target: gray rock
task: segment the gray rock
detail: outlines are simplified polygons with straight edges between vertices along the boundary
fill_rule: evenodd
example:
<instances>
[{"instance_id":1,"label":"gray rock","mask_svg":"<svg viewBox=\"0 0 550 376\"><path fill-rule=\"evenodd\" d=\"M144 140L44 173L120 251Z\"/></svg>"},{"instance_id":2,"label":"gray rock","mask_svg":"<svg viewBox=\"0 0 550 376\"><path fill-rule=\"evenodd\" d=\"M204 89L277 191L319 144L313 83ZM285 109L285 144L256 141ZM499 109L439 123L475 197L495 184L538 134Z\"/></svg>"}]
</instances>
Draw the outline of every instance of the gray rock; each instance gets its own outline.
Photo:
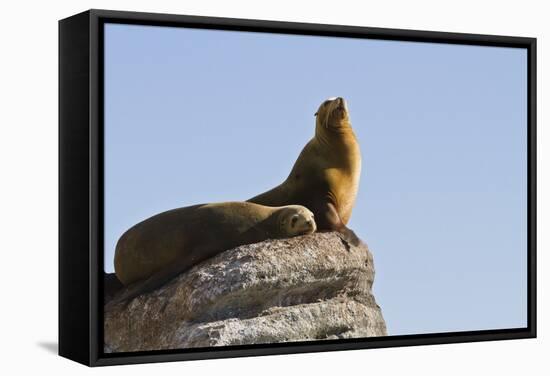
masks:
<instances>
[{"instance_id":1,"label":"gray rock","mask_svg":"<svg viewBox=\"0 0 550 376\"><path fill-rule=\"evenodd\" d=\"M372 293L374 274L373 258L366 245L355 247L348 245L336 233L316 233L311 235L281 240L269 240L259 243L241 246L223 253L196 266L155 291L138 297L129 302L112 305L105 311L104 324L105 348L113 352L120 352L217 346L382 336L387 335L384 319Z\"/></svg>"}]
</instances>

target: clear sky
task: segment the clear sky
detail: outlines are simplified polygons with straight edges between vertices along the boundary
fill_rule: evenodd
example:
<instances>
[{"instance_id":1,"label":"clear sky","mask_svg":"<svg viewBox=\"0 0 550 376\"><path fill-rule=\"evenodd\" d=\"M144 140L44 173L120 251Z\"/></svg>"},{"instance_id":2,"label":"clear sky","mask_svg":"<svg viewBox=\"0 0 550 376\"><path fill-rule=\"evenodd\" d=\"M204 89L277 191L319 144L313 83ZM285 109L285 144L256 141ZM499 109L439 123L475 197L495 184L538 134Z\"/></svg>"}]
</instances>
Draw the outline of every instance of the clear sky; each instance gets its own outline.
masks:
<instances>
[{"instance_id":1,"label":"clear sky","mask_svg":"<svg viewBox=\"0 0 550 376\"><path fill-rule=\"evenodd\" d=\"M113 254L117 239L130 226L158 212L199 203L245 200L284 181L299 153L314 132L314 114L319 104L328 97L341 96L347 99L351 120L362 150L363 168L358 198L349 226L368 244L374 256L376 271L374 292L386 320L390 335L520 327L526 326L526 184L527 54L523 49L236 32L111 24L105 30L105 270L113 271Z\"/></svg>"}]
</instances>

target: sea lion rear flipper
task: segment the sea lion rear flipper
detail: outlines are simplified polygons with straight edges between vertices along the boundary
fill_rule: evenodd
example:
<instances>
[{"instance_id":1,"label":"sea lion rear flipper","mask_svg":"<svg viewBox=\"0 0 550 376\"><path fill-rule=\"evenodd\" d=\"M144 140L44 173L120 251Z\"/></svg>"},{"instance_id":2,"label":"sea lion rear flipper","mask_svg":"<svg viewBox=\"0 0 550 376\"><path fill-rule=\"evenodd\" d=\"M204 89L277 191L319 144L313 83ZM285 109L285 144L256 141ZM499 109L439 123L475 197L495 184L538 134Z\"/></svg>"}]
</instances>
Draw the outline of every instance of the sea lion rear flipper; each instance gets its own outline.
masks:
<instances>
[{"instance_id":1,"label":"sea lion rear flipper","mask_svg":"<svg viewBox=\"0 0 550 376\"><path fill-rule=\"evenodd\" d=\"M182 267L178 264L175 264L170 267L154 274L145 280L137 282L131 285L120 295L109 302L108 305L109 306L124 302L128 302L142 294L153 291L163 285L176 276L182 271Z\"/></svg>"},{"instance_id":2,"label":"sea lion rear flipper","mask_svg":"<svg viewBox=\"0 0 550 376\"><path fill-rule=\"evenodd\" d=\"M124 290L124 286L117 277L115 273L107 273L103 272L103 289L104 305L108 302L123 290Z\"/></svg>"}]
</instances>

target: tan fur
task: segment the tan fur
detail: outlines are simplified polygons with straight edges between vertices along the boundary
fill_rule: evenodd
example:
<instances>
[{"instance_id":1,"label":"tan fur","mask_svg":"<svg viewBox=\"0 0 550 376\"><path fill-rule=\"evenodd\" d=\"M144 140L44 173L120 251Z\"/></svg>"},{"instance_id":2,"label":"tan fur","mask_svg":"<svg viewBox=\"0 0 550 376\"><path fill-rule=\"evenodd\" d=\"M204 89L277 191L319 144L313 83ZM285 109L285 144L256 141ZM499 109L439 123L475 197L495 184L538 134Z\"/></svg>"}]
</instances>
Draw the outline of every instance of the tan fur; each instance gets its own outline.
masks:
<instances>
[{"instance_id":1,"label":"tan fur","mask_svg":"<svg viewBox=\"0 0 550 376\"><path fill-rule=\"evenodd\" d=\"M343 98L335 98L326 101L321 104L316 114L315 136L306 144L295 163L287 179L280 185L264 193L254 197L247 201L265 205L275 206L296 204L305 206L315 214L318 230L331 231L338 231L352 234L351 238L357 237L346 226L350 219L358 190L361 171L361 155L359 145L352 129L346 102Z\"/></svg>"},{"instance_id":2,"label":"tan fur","mask_svg":"<svg viewBox=\"0 0 550 376\"><path fill-rule=\"evenodd\" d=\"M258 242L271 238L284 238L314 232L316 227L313 215L307 208L297 205L277 207L270 207L244 202L225 202L219 203L198 205L176 209L158 214L135 225L123 234L116 245L114 261L117 278L125 285L149 278L158 273L161 280L174 273L183 271L202 261L226 250L240 245Z\"/></svg>"}]
</instances>

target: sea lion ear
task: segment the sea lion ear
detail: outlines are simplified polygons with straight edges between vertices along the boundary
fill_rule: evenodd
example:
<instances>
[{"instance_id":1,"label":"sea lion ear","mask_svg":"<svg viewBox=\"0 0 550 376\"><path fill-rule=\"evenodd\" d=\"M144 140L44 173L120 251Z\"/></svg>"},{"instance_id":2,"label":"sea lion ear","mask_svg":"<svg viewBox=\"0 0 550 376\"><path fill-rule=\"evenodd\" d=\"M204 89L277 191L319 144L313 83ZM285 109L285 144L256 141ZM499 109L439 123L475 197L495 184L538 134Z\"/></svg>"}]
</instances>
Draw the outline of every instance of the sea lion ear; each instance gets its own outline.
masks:
<instances>
[{"instance_id":1,"label":"sea lion ear","mask_svg":"<svg viewBox=\"0 0 550 376\"><path fill-rule=\"evenodd\" d=\"M316 116L318 115L318 112L317 112L313 115Z\"/></svg>"}]
</instances>

